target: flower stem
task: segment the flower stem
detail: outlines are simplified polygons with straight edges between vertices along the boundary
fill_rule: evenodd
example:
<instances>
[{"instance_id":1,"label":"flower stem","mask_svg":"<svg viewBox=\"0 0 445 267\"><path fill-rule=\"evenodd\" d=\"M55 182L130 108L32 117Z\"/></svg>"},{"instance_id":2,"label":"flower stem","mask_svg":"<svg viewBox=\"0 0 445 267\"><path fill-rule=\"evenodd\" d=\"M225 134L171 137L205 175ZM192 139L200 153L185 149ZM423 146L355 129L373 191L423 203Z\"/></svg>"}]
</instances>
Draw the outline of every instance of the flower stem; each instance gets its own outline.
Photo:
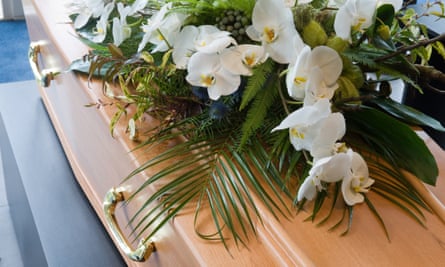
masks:
<instances>
[{"instance_id":1,"label":"flower stem","mask_svg":"<svg viewBox=\"0 0 445 267\"><path fill-rule=\"evenodd\" d=\"M173 48L167 40L163 34L158 28L157 31L160 35L161 36L163 41L167 44L168 48L171 49Z\"/></svg>"},{"instance_id":2,"label":"flower stem","mask_svg":"<svg viewBox=\"0 0 445 267\"><path fill-rule=\"evenodd\" d=\"M290 114L290 112L287 106L287 102L282 91L282 88L280 83L278 83L278 90L282 104L284 109L286 113L286 114Z\"/></svg>"},{"instance_id":3,"label":"flower stem","mask_svg":"<svg viewBox=\"0 0 445 267\"><path fill-rule=\"evenodd\" d=\"M422 40L412 45L400 47L397 51L391 53L381 57L380 57L374 60L377 62L380 62L396 56L408 51L412 50L419 47L423 46L439 41L445 40L445 33L442 34L432 39L430 39Z\"/></svg>"}]
</instances>

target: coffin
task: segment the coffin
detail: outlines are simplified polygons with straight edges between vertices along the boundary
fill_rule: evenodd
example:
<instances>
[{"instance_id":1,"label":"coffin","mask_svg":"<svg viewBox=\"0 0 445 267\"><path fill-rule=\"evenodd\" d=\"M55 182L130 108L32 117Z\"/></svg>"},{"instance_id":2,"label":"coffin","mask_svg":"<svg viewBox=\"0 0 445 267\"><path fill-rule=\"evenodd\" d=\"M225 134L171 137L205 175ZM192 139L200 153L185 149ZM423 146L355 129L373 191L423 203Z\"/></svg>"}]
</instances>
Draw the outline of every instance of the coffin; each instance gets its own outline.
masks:
<instances>
[{"instance_id":1,"label":"coffin","mask_svg":"<svg viewBox=\"0 0 445 267\"><path fill-rule=\"evenodd\" d=\"M126 206L117 206L115 213L118 226L109 228L107 217L103 210L104 197L111 188L118 187L129 193L150 174L145 173L121 185L122 180L142 161L155 155L140 155L130 150L136 146L123 133L125 127L118 127L113 138L110 134L109 127L113 109L85 107L103 97L100 80L89 83L85 77L65 71L70 63L87 53L87 49L76 37L66 11L66 1L48 0L31 0L31 4L25 1L24 6L33 54L30 59L39 85L41 95L77 179L105 227L112 237L129 266L439 266L445 262L445 224L441 217L425 212L426 228L422 226L399 208L371 192L374 203L385 222L390 236L389 240L371 211L365 206L355 208L354 226L347 236L340 236L342 230L330 232L328 226L317 227L314 223L305 221L309 213L301 212L289 219L283 218L278 221L259 205L264 222L258 225L257 235L251 238L247 246L238 246L229 242L229 253L221 243L202 240L194 233L193 214L185 212L176 217L152 239L156 249L146 262L138 263L128 258L124 250L119 246L122 242L121 237L114 235L112 228L120 228L124 239L131 240L131 225L127 225L129 219L143 200L143 196ZM437 159L440 175L437 186L433 188L421 184L417 185L429 201L432 208L444 218L445 188L445 152L426 134L419 132ZM61 72L50 82L51 71ZM152 194L148 189L144 196ZM129 246L136 247L137 241Z\"/></svg>"}]
</instances>

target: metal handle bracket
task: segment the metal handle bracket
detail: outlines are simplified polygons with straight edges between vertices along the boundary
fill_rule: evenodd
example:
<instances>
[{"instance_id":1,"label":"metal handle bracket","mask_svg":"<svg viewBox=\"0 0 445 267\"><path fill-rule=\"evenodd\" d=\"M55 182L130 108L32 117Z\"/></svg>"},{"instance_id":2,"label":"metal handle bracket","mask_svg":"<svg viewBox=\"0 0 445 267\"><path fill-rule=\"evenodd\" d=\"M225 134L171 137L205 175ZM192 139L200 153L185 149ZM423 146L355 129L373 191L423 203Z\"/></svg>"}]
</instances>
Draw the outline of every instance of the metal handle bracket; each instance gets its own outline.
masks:
<instances>
[{"instance_id":1,"label":"metal handle bracket","mask_svg":"<svg viewBox=\"0 0 445 267\"><path fill-rule=\"evenodd\" d=\"M114 213L115 213L115 209L118 203L124 201L124 190L121 188L111 188L107 193L104 200L103 207L107 224L111 233L115 239L120 249L133 261L142 262L148 259L152 252L156 250L154 243L152 242L147 243L143 238L137 248L133 251L129 244L129 243L122 233L121 229L119 227L116 219Z\"/></svg>"},{"instance_id":2,"label":"metal handle bracket","mask_svg":"<svg viewBox=\"0 0 445 267\"><path fill-rule=\"evenodd\" d=\"M41 47L45 45L47 43L43 41L37 41L35 42L31 42L29 47L28 54L29 63L36 80L43 87L49 87L50 85L51 80L54 80L55 76L61 73L58 69L46 69L40 70L39 64L38 61L38 57L41 52Z\"/></svg>"}]
</instances>

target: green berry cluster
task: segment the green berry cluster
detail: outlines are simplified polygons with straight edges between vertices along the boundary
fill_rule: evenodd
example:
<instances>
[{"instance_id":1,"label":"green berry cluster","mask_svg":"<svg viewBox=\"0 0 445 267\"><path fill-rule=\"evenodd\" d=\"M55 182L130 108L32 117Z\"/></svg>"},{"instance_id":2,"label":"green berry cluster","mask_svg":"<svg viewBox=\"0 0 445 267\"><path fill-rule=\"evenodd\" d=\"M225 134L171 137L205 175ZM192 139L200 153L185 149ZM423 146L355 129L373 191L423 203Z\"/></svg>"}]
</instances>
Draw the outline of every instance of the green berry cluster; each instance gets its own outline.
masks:
<instances>
[{"instance_id":1,"label":"green berry cluster","mask_svg":"<svg viewBox=\"0 0 445 267\"><path fill-rule=\"evenodd\" d=\"M245 16L243 12L236 10L227 10L222 12L220 16L216 17L216 26L221 30L230 32L233 37L240 43L250 40L246 33L246 29L251 23L250 19L246 16Z\"/></svg>"}]
</instances>

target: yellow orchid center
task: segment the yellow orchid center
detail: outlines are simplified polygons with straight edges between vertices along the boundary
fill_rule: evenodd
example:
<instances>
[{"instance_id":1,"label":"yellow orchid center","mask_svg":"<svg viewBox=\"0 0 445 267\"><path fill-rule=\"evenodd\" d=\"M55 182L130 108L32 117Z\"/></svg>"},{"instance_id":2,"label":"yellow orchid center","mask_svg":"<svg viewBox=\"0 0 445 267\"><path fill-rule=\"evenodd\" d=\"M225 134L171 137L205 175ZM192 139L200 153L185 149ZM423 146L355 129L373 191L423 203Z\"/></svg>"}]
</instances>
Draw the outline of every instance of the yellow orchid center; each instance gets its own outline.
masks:
<instances>
[{"instance_id":1,"label":"yellow orchid center","mask_svg":"<svg viewBox=\"0 0 445 267\"><path fill-rule=\"evenodd\" d=\"M95 31L93 32L96 34L100 35L105 33L104 29L101 27L96 27Z\"/></svg>"},{"instance_id":2,"label":"yellow orchid center","mask_svg":"<svg viewBox=\"0 0 445 267\"><path fill-rule=\"evenodd\" d=\"M215 80L213 76L211 75L203 75L205 74L201 75L201 83L204 87L208 87L214 84Z\"/></svg>"},{"instance_id":3,"label":"yellow orchid center","mask_svg":"<svg viewBox=\"0 0 445 267\"><path fill-rule=\"evenodd\" d=\"M353 30L355 31L359 31L364 23L366 22L366 18L359 18L356 25L353 26Z\"/></svg>"},{"instance_id":4,"label":"yellow orchid center","mask_svg":"<svg viewBox=\"0 0 445 267\"><path fill-rule=\"evenodd\" d=\"M198 42L198 45L202 47L206 46L207 44L205 40L200 40L202 41Z\"/></svg>"},{"instance_id":5,"label":"yellow orchid center","mask_svg":"<svg viewBox=\"0 0 445 267\"><path fill-rule=\"evenodd\" d=\"M337 143L335 148L335 152L340 153L346 153L348 149L348 148L344 142L340 142L342 143Z\"/></svg>"},{"instance_id":6,"label":"yellow orchid center","mask_svg":"<svg viewBox=\"0 0 445 267\"><path fill-rule=\"evenodd\" d=\"M299 76L298 76L294 78L294 82L296 85L300 85L306 83L307 79L307 78Z\"/></svg>"},{"instance_id":7,"label":"yellow orchid center","mask_svg":"<svg viewBox=\"0 0 445 267\"><path fill-rule=\"evenodd\" d=\"M243 61L247 66L251 67L255 65L256 59L256 54L254 53L250 53L252 54L246 55L245 54L244 59Z\"/></svg>"},{"instance_id":8,"label":"yellow orchid center","mask_svg":"<svg viewBox=\"0 0 445 267\"><path fill-rule=\"evenodd\" d=\"M300 132L295 128L292 128L290 131L291 135L300 139L304 139L305 137L304 133Z\"/></svg>"},{"instance_id":9,"label":"yellow orchid center","mask_svg":"<svg viewBox=\"0 0 445 267\"><path fill-rule=\"evenodd\" d=\"M362 186L361 186L363 181L366 179L362 176L361 177L357 177L352 180L351 186L353 191L357 193L362 192L363 190Z\"/></svg>"},{"instance_id":10,"label":"yellow orchid center","mask_svg":"<svg viewBox=\"0 0 445 267\"><path fill-rule=\"evenodd\" d=\"M268 27L264 27L263 32L265 39L266 42L268 43L272 43L277 37L274 29Z\"/></svg>"}]
</instances>

